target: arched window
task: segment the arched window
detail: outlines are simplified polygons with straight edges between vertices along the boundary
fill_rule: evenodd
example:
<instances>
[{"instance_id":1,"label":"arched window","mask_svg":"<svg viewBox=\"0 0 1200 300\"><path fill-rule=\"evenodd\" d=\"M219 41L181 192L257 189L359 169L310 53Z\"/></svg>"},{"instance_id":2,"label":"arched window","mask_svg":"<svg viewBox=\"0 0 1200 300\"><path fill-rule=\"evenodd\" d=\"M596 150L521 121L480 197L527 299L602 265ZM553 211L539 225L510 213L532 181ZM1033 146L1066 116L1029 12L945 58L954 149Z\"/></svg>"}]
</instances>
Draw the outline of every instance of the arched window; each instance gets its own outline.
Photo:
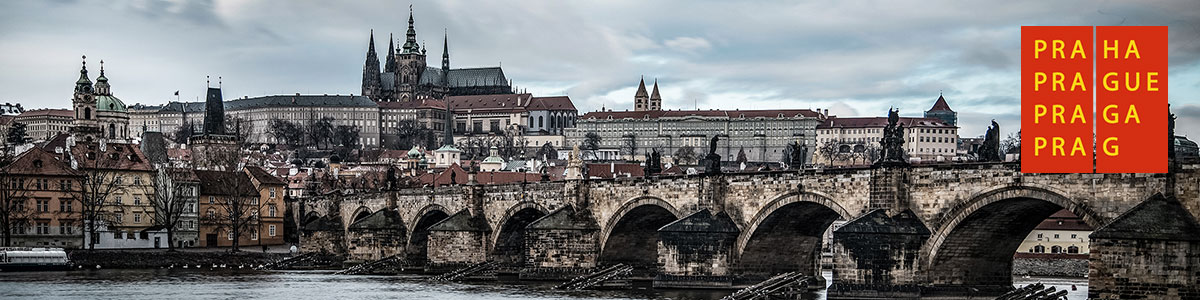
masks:
<instances>
[{"instance_id":1,"label":"arched window","mask_svg":"<svg viewBox=\"0 0 1200 300\"><path fill-rule=\"evenodd\" d=\"M1044 253L1045 251L1045 247L1041 245L1037 245L1030 251L1033 253Z\"/></svg>"},{"instance_id":2,"label":"arched window","mask_svg":"<svg viewBox=\"0 0 1200 300\"><path fill-rule=\"evenodd\" d=\"M1073 254L1077 254L1081 252L1079 252L1079 247L1072 245L1067 248L1067 253Z\"/></svg>"},{"instance_id":3,"label":"arched window","mask_svg":"<svg viewBox=\"0 0 1200 300\"><path fill-rule=\"evenodd\" d=\"M91 111L90 107L86 107L84 110L84 119L91 119Z\"/></svg>"},{"instance_id":4,"label":"arched window","mask_svg":"<svg viewBox=\"0 0 1200 300\"><path fill-rule=\"evenodd\" d=\"M1058 253L1062 253L1062 247L1057 245L1051 247L1051 253L1058 254Z\"/></svg>"},{"instance_id":5,"label":"arched window","mask_svg":"<svg viewBox=\"0 0 1200 300\"><path fill-rule=\"evenodd\" d=\"M538 127L544 127L544 118L541 116L539 116L538 119Z\"/></svg>"}]
</instances>

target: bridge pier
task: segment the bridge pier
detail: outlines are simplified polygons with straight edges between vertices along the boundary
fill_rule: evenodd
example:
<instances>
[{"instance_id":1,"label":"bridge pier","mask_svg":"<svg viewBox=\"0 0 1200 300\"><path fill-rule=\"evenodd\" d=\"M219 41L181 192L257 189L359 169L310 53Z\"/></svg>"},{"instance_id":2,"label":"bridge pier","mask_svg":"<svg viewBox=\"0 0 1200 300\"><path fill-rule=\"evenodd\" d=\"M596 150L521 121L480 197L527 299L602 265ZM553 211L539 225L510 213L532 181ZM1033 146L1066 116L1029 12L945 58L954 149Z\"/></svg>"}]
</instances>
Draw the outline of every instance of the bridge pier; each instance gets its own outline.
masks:
<instances>
[{"instance_id":1,"label":"bridge pier","mask_svg":"<svg viewBox=\"0 0 1200 300\"><path fill-rule=\"evenodd\" d=\"M589 273L596 268L600 251L599 244L599 226L589 210L578 210L569 205L554 211L526 227L524 239L524 266L520 271L519 278L525 280L565 280Z\"/></svg>"},{"instance_id":2,"label":"bridge pier","mask_svg":"<svg viewBox=\"0 0 1200 300\"><path fill-rule=\"evenodd\" d=\"M930 236L930 232L910 209L890 217L884 209L878 209L851 221L833 232L834 266L833 273L834 283L827 291L828 299L856 299L873 298L896 299L914 299L921 296L918 260L922 246Z\"/></svg>"},{"instance_id":3,"label":"bridge pier","mask_svg":"<svg viewBox=\"0 0 1200 300\"><path fill-rule=\"evenodd\" d=\"M439 273L487 261L489 238L491 230L483 216L473 216L469 210L463 210L448 218L430 227L427 244L428 263L426 267L426 272Z\"/></svg>"},{"instance_id":4,"label":"bridge pier","mask_svg":"<svg viewBox=\"0 0 1200 300\"><path fill-rule=\"evenodd\" d=\"M1176 199L1155 195L1091 234L1089 261L1089 299L1200 299L1200 247L1200 226Z\"/></svg>"},{"instance_id":5,"label":"bridge pier","mask_svg":"<svg viewBox=\"0 0 1200 300\"><path fill-rule=\"evenodd\" d=\"M728 214L721 212L714 214L707 208L659 228L658 257L659 271L653 283L654 287L677 288L727 288L732 286L734 277L731 271L736 253L735 246L740 230Z\"/></svg>"}]
</instances>

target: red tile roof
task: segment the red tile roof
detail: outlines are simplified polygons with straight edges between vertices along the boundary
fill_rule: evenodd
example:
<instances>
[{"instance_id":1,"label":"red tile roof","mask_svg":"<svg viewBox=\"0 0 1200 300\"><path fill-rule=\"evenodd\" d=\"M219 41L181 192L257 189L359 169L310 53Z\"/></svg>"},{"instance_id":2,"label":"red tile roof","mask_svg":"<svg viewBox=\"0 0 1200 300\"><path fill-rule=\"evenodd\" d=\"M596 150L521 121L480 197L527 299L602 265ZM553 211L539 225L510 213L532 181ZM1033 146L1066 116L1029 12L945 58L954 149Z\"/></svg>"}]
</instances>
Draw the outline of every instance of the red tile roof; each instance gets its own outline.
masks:
<instances>
[{"instance_id":1,"label":"red tile roof","mask_svg":"<svg viewBox=\"0 0 1200 300\"><path fill-rule=\"evenodd\" d=\"M377 102L378 106L382 109L408 109L427 108L445 110L445 102L437 99L420 99L420 100L389 102Z\"/></svg>"},{"instance_id":2,"label":"red tile roof","mask_svg":"<svg viewBox=\"0 0 1200 300\"><path fill-rule=\"evenodd\" d=\"M73 169L67 164L59 160L56 155L41 148L34 147L29 150L21 154L10 164L3 168L4 172L16 175L35 175L58 176L79 176L83 174Z\"/></svg>"},{"instance_id":3,"label":"red tile roof","mask_svg":"<svg viewBox=\"0 0 1200 300\"><path fill-rule=\"evenodd\" d=\"M70 118L74 118L74 113L72 110L64 109L37 109L27 111L17 116L19 118L31 117L46 116L52 116Z\"/></svg>"},{"instance_id":4,"label":"red tile roof","mask_svg":"<svg viewBox=\"0 0 1200 300\"><path fill-rule=\"evenodd\" d=\"M946 101L943 96L939 95L939 97L929 111L952 111L952 110L948 105Z\"/></svg>"},{"instance_id":5,"label":"red tile roof","mask_svg":"<svg viewBox=\"0 0 1200 300\"><path fill-rule=\"evenodd\" d=\"M889 120L885 117L829 117L821 124L817 126L818 129L837 128L882 128L887 126ZM900 117L899 123L909 128L916 127L926 127L955 128L955 126L950 125L939 119L933 118Z\"/></svg>"},{"instance_id":6,"label":"red tile roof","mask_svg":"<svg viewBox=\"0 0 1200 300\"><path fill-rule=\"evenodd\" d=\"M72 154L79 163L79 168L93 168L111 170L134 171L151 171L153 170L147 158L137 146L133 144L124 144L110 143L105 145L102 152L98 143L78 142L71 150Z\"/></svg>"},{"instance_id":7,"label":"red tile roof","mask_svg":"<svg viewBox=\"0 0 1200 300\"><path fill-rule=\"evenodd\" d=\"M552 97L533 97L528 106L527 107L528 110L568 110L575 111L576 108L568 96L554 96Z\"/></svg>"},{"instance_id":8,"label":"red tile roof","mask_svg":"<svg viewBox=\"0 0 1200 300\"><path fill-rule=\"evenodd\" d=\"M269 173L264 169L260 167L253 166L249 166L244 169L252 176L262 184L281 185L286 185L286 183L280 178Z\"/></svg>"},{"instance_id":9,"label":"red tile roof","mask_svg":"<svg viewBox=\"0 0 1200 300\"><path fill-rule=\"evenodd\" d=\"M473 112L515 112L526 111L525 107L532 98L531 94L496 94L492 95L477 95L455 96L447 97L446 100L449 104L452 110L457 113L464 113L469 110Z\"/></svg>"},{"instance_id":10,"label":"red tile roof","mask_svg":"<svg viewBox=\"0 0 1200 300\"><path fill-rule=\"evenodd\" d=\"M615 119L623 119L627 118L638 119L647 118L651 119L664 118L680 118L692 116L705 117L750 118L755 118L759 117L768 118L777 118L781 116L785 118L800 117L816 118L821 116L818 112L807 109L797 109L793 110L677 110L655 111L614 111L592 112L585 113L580 119L595 119L602 120L610 118Z\"/></svg>"}]
</instances>

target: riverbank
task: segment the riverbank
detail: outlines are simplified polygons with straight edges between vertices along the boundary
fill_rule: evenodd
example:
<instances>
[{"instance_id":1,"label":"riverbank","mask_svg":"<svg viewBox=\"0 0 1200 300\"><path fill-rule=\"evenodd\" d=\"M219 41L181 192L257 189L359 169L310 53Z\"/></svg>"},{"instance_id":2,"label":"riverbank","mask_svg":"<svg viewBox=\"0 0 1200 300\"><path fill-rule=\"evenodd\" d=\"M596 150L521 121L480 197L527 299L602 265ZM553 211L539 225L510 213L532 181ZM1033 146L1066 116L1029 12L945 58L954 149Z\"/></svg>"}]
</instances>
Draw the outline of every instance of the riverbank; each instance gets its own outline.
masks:
<instances>
[{"instance_id":1,"label":"riverbank","mask_svg":"<svg viewBox=\"0 0 1200 300\"><path fill-rule=\"evenodd\" d=\"M291 256L286 253L268 253L248 251L234 252L223 251L205 252L183 251L168 251L160 249L156 250L72 250L67 252L73 264L87 268L94 268L99 267L109 269L135 269L182 268L187 265L193 268L198 265L202 268L211 268L215 265L219 268L249 268L279 260Z\"/></svg>"},{"instance_id":2,"label":"riverbank","mask_svg":"<svg viewBox=\"0 0 1200 300\"><path fill-rule=\"evenodd\" d=\"M1042 254L1040 255L1019 255L1013 258L1013 275L1018 276L1036 276L1084 278L1088 273L1088 260L1086 255L1052 254Z\"/></svg>"}]
</instances>

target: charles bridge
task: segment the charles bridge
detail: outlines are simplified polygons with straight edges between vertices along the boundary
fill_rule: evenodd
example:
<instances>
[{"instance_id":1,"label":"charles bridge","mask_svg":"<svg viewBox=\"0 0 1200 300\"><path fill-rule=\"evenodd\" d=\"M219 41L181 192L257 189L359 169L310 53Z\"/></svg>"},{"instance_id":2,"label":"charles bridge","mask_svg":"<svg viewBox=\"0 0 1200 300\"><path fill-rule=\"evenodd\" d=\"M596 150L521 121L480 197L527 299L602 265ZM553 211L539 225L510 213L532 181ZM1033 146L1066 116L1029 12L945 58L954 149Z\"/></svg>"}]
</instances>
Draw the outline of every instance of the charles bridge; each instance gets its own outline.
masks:
<instances>
[{"instance_id":1,"label":"charles bridge","mask_svg":"<svg viewBox=\"0 0 1200 300\"><path fill-rule=\"evenodd\" d=\"M1098 230L1091 235L1089 290L1091 298L1137 297L1152 294L1181 300L1200 296L1200 226L1200 164L1184 163L1168 174L1022 174L1018 163L957 164L871 167L537 182L497 185L467 184L369 193L324 195L300 203L303 252L328 251L362 262L393 256L424 265L427 272L441 272L489 261L531 280L561 280L619 263L636 267L634 277L653 281L654 287L725 287L760 281L780 272L800 271L820 279L822 236L836 220L848 221L834 231L826 247L833 249L833 283L828 292L831 298L906 297L964 293L997 294L1012 288L1012 256L1023 239L1039 222L1064 207Z\"/></svg>"}]
</instances>

